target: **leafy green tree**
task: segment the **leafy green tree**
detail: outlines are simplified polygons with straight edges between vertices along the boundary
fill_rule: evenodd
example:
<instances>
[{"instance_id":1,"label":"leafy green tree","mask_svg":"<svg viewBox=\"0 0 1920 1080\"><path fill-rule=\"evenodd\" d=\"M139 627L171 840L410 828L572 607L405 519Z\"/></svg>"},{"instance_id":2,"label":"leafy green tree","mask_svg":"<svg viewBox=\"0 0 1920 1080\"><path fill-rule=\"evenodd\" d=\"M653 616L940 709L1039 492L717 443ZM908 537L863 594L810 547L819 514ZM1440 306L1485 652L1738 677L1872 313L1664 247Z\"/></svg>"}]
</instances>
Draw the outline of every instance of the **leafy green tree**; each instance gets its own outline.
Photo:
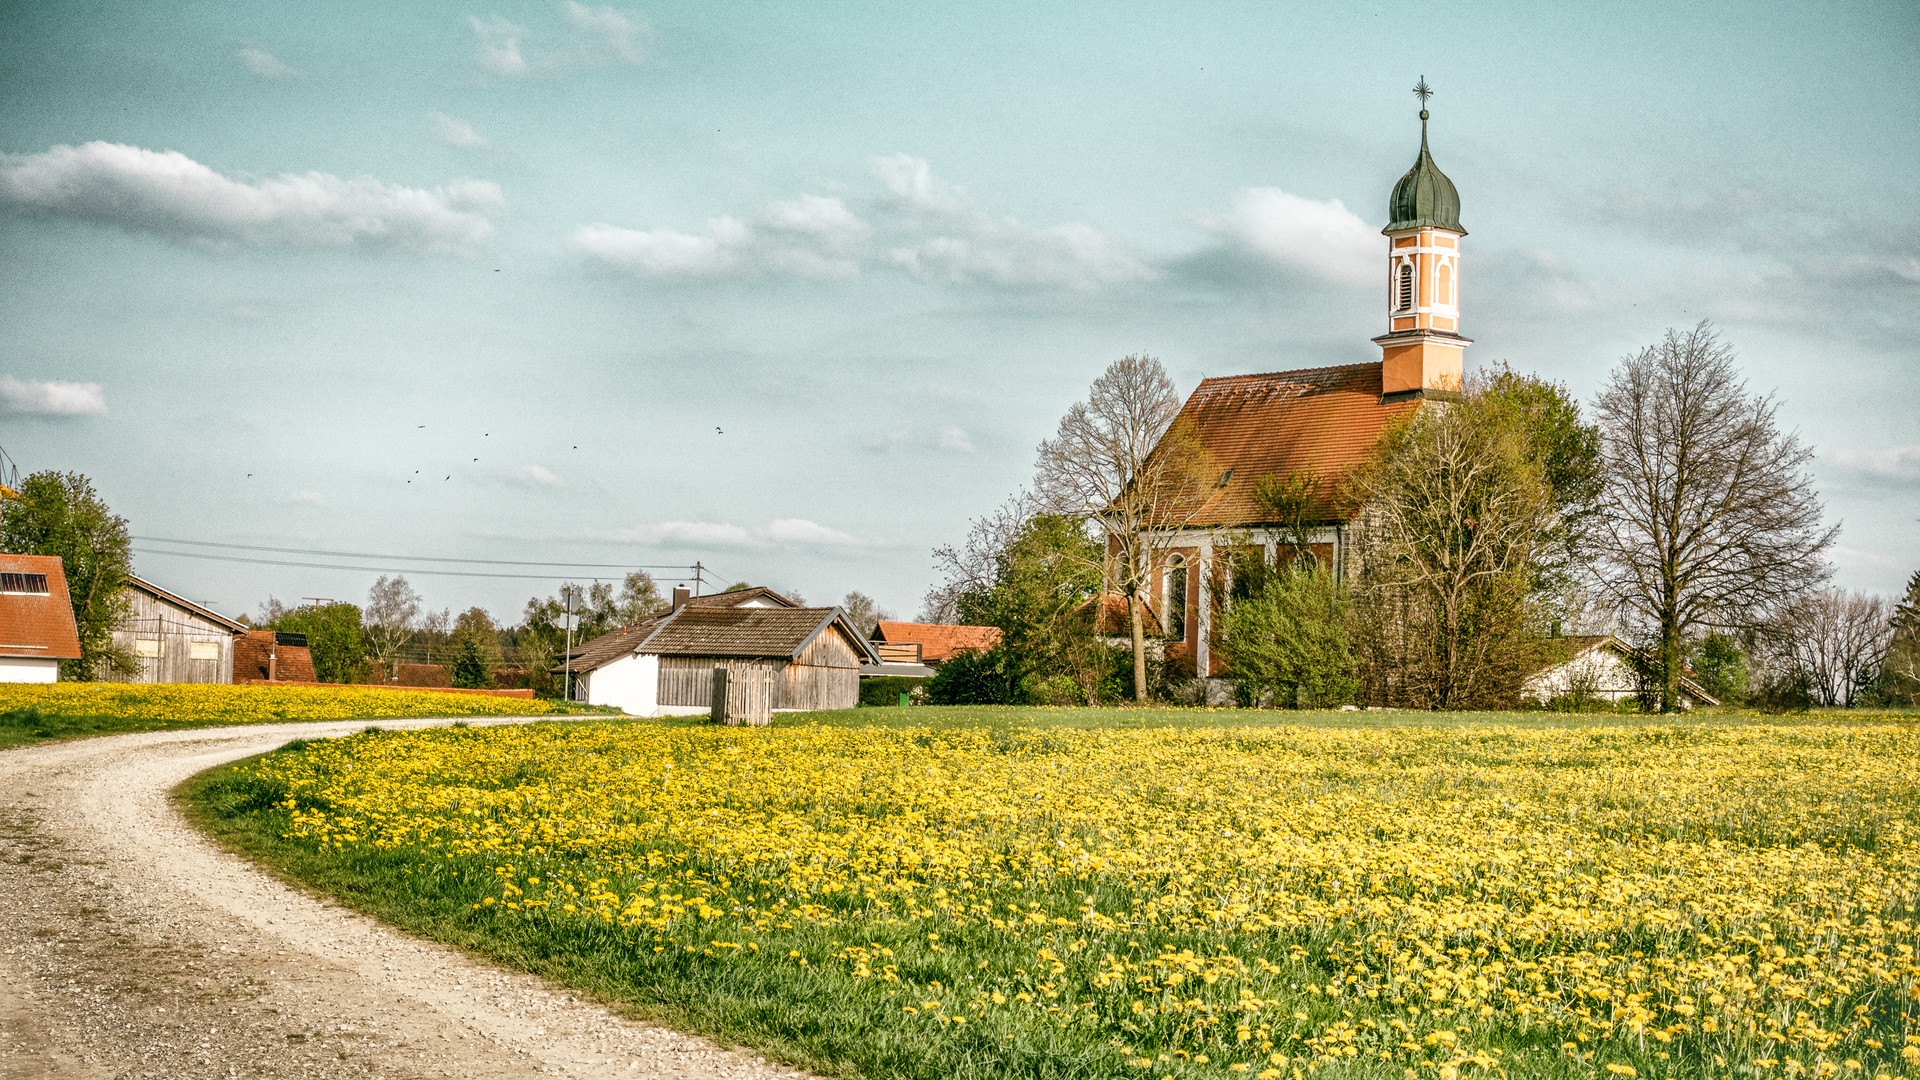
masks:
<instances>
[{"instance_id":1,"label":"leafy green tree","mask_svg":"<svg viewBox=\"0 0 1920 1080\"><path fill-rule=\"evenodd\" d=\"M1697 683L1710 695L1726 704L1736 705L1745 703L1749 695L1749 670L1745 652L1734 637L1723 633L1715 632L1707 635L1698 646L1691 660Z\"/></svg>"},{"instance_id":2,"label":"leafy green tree","mask_svg":"<svg viewBox=\"0 0 1920 1080\"><path fill-rule=\"evenodd\" d=\"M1480 380L1478 391L1486 405L1506 412L1526 440L1531 460L1536 463L1547 487L1552 513L1531 560L1533 593L1537 601L1554 607L1548 613L1557 624L1566 613L1557 606L1582 571L1589 534L1597 519L1605 478L1600 459L1600 427L1583 421L1578 402L1563 385L1513 371L1503 365Z\"/></svg>"},{"instance_id":3,"label":"leafy green tree","mask_svg":"<svg viewBox=\"0 0 1920 1080\"><path fill-rule=\"evenodd\" d=\"M451 671L452 686L459 688L489 688L493 687L492 664L480 639L473 635L459 637L455 650L455 656Z\"/></svg>"},{"instance_id":4,"label":"leafy green tree","mask_svg":"<svg viewBox=\"0 0 1920 1080\"><path fill-rule=\"evenodd\" d=\"M1247 697L1256 702L1267 697L1280 706L1324 707L1355 702L1360 691L1351 639L1352 604L1345 585L1330 570L1307 562L1268 575L1260 592L1232 603L1223 615L1224 652Z\"/></svg>"},{"instance_id":5,"label":"leafy green tree","mask_svg":"<svg viewBox=\"0 0 1920 1080\"><path fill-rule=\"evenodd\" d=\"M927 699L931 705L1028 704L1027 676L1012 649L1004 642L987 651L968 651L956 654L944 662L927 684Z\"/></svg>"},{"instance_id":6,"label":"leafy green tree","mask_svg":"<svg viewBox=\"0 0 1920 1080\"><path fill-rule=\"evenodd\" d=\"M1916 572L1910 579L1903 599L1895 605L1889 621L1892 632L1875 689L1874 699L1884 704L1909 707L1920 705L1920 572Z\"/></svg>"},{"instance_id":7,"label":"leafy green tree","mask_svg":"<svg viewBox=\"0 0 1920 1080\"><path fill-rule=\"evenodd\" d=\"M1534 559L1554 527L1553 499L1523 413L1481 387L1469 387L1462 401L1424 409L1387 431L1369 463L1353 478L1352 496L1366 509L1357 526L1357 640L1370 699L1389 704L1440 709L1507 707L1517 702L1521 683L1538 666L1543 618L1534 597L1537 581Z\"/></svg>"},{"instance_id":8,"label":"leafy green tree","mask_svg":"<svg viewBox=\"0 0 1920 1080\"><path fill-rule=\"evenodd\" d=\"M1057 514L1037 514L1023 521L997 556L988 587L961 594L956 604L962 622L1000 628L1005 659L1023 686L1021 699L1058 704L1094 704L1115 698L1129 686L1116 669L1114 651L1094 633L1091 605L1100 590L1099 548L1079 519Z\"/></svg>"},{"instance_id":9,"label":"leafy green tree","mask_svg":"<svg viewBox=\"0 0 1920 1080\"><path fill-rule=\"evenodd\" d=\"M127 520L112 513L85 475L44 471L30 475L21 483L17 498L0 498L0 551L61 558L82 654L79 660L61 662L61 678L85 681L137 673L140 664L128 649L114 646L112 634L132 610L124 587L132 569Z\"/></svg>"},{"instance_id":10,"label":"leafy green tree","mask_svg":"<svg viewBox=\"0 0 1920 1080\"><path fill-rule=\"evenodd\" d=\"M268 628L285 632L302 633L306 636L317 679L322 682L345 683L364 681L367 667L367 653L361 610L357 605L341 602L306 604L290 609L282 608L270 600Z\"/></svg>"}]
</instances>

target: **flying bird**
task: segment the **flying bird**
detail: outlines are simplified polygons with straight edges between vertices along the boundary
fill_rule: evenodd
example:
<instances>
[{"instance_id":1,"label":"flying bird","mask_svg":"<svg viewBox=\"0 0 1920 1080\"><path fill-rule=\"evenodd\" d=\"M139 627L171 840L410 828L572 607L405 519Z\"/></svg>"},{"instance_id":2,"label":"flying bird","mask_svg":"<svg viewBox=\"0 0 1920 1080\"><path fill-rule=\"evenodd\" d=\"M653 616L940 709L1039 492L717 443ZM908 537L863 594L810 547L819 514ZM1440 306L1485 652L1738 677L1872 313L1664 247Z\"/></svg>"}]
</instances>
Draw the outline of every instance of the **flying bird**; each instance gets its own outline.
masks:
<instances>
[{"instance_id":1,"label":"flying bird","mask_svg":"<svg viewBox=\"0 0 1920 1080\"><path fill-rule=\"evenodd\" d=\"M725 434L720 427L716 426L716 433L719 434Z\"/></svg>"}]
</instances>

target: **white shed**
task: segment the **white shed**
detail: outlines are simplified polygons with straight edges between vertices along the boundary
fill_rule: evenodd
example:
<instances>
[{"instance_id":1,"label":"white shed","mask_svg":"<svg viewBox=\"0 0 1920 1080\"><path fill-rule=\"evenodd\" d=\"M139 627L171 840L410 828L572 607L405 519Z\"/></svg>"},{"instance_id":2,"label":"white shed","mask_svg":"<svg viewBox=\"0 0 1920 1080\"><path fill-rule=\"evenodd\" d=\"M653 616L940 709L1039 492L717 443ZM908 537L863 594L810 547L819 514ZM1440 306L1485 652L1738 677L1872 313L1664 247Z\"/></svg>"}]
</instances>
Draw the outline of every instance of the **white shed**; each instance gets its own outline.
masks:
<instances>
[{"instance_id":1,"label":"white shed","mask_svg":"<svg viewBox=\"0 0 1920 1080\"><path fill-rule=\"evenodd\" d=\"M1526 680L1522 690L1522 697L1544 704L1559 698L1580 697L1617 703L1640 693L1641 683L1634 663L1640 652L1611 634L1557 638L1555 643L1564 647L1566 658L1540 670ZM1721 704L1692 679L1683 677L1681 681L1682 708Z\"/></svg>"}]
</instances>

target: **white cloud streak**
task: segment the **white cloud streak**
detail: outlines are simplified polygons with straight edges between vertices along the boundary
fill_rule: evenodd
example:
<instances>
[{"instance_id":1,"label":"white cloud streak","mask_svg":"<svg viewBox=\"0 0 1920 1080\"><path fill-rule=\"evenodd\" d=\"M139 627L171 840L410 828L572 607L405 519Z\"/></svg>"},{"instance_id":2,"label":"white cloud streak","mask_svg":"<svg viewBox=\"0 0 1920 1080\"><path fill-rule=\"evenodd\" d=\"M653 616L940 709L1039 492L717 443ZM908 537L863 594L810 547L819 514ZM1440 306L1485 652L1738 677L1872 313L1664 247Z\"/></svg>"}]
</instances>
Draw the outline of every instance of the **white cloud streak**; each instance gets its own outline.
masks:
<instances>
[{"instance_id":1,"label":"white cloud streak","mask_svg":"<svg viewBox=\"0 0 1920 1080\"><path fill-rule=\"evenodd\" d=\"M478 134L469 122L438 112L429 113L430 130L435 138L446 145L458 148L486 148L490 145L487 139Z\"/></svg>"},{"instance_id":2,"label":"white cloud streak","mask_svg":"<svg viewBox=\"0 0 1920 1080\"><path fill-rule=\"evenodd\" d=\"M643 46L651 39L651 29L643 19L610 7L594 8L568 0L562 10L569 25L595 36L615 58L627 64L638 65L645 62Z\"/></svg>"},{"instance_id":3,"label":"white cloud streak","mask_svg":"<svg viewBox=\"0 0 1920 1080\"><path fill-rule=\"evenodd\" d=\"M279 60L269 52L255 47L241 48L237 54L243 65L252 74L265 78L287 78L296 75L295 70Z\"/></svg>"},{"instance_id":4,"label":"white cloud streak","mask_svg":"<svg viewBox=\"0 0 1920 1080\"><path fill-rule=\"evenodd\" d=\"M928 449L950 453L973 454L975 449L967 432L956 424L924 429L901 429L884 433L868 443L870 449L890 453L921 449Z\"/></svg>"},{"instance_id":5,"label":"white cloud streak","mask_svg":"<svg viewBox=\"0 0 1920 1080\"><path fill-rule=\"evenodd\" d=\"M101 384L53 380L22 380L7 374L0 377L0 413L57 416L104 415L108 412Z\"/></svg>"},{"instance_id":6,"label":"white cloud streak","mask_svg":"<svg viewBox=\"0 0 1920 1080\"><path fill-rule=\"evenodd\" d=\"M521 52L521 43L527 33L525 29L500 16L481 17L469 16L468 22L476 37L476 61L482 69L494 74L510 76L527 75L531 69Z\"/></svg>"},{"instance_id":7,"label":"white cloud streak","mask_svg":"<svg viewBox=\"0 0 1920 1080\"><path fill-rule=\"evenodd\" d=\"M176 151L156 151L104 141L77 146L57 146L41 154L0 154L0 208L21 214L62 217L148 232L180 240L215 245L389 248L465 255L488 243L494 230L489 217L505 203L499 188L489 181L461 180L430 190L386 184L368 177L345 179L324 173L285 174L265 180L232 179Z\"/></svg>"},{"instance_id":8,"label":"white cloud streak","mask_svg":"<svg viewBox=\"0 0 1920 1080\"><path fill-rule=\"evenodd\" d=\"M1866 478L1903 484L1920 483L1920 445L1904 445L1864 451L1836 450L1827 455L1837 467L1849 473Z\"/></svg>"},{"instance_id":9,"label":"white cloud streak","mask_svg":"<svg viewBox=\"0 0 1920 1080\"><path fill-rule=\"evenodd\" d=\"M549 489L564 486L564 482L560 477L541 465L531 463L507 469L500 474L502 479L513 485L533 489Z\"/></svg>"},{"instance_id":10,"label":"white cloud streak","mask_svg":"<svg viewBox=\"0 0 1920 1080\"><path fill-rule=\"evenodd\" d=\"M804 519L775 519L764 526L746 527L730 523L681 521L643 524L624 529L595 534L596 538L680 548L727 548L747 550L761 550L784 547L827 548L851 548L863 546L856 538L844 532Z\"/></svg>"},{"instance_id":11,"label":"white cloud streak","mask_svg":"<svg viewBox=\"0 0 1920 1080\"><path fill-rule=\"evenodd\" d=\"M1231 249L1277 267L1344 286L1372 284L1380 274L1380 234L1336 199L1320 202L1271 187L1245 189L1235 194L1228 209L1222 213L1196 215L1193 223L1221 239Z\"/></svg>"},{"instance_id":12,"label":"white cloud streak","mask_svg":"<svg viewBox=\"0 0 1920 1080\"><path fill-rule=\"evenodd\" d=\"M691 233L666 228L639 230L603 223L577 227L569 241L575 251L600 265L655 279L704 280L771 274L818 279L855 278L865 266L892 266L921 281L1085 290L1154 276L1154 270L1125 247L1082 222L1035 229L972 209L962 192L936 177L926 161L903 154L869 162L887 193L864 202L864 215L839 198L808 194L773 204L751 220L729 215L711 219L703 232Z\"/></svg>"}]
</instances>

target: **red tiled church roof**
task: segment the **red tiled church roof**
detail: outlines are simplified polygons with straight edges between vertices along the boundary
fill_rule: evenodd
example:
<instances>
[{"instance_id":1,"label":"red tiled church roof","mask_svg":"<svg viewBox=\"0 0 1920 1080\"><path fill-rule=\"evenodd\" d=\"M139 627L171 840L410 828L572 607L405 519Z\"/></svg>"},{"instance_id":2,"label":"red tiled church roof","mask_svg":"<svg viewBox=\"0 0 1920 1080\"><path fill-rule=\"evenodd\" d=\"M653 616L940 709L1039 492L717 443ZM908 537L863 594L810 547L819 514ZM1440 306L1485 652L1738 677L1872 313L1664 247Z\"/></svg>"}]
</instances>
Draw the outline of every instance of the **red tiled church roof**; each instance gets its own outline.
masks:
<instances>
[{"instance_id":1,"label":"red tiled church roof","mask_svg":"<svg viewBox=\"0 0 1920 1080\"><path fill-rule=\"evenodd\" d=\"M1212 454L1212 467L1226 480L1191 524L1198 528L1258 524L1264 518L1253 497L1256 483L1265 476L1286 477L1298 471L1319 476L1315 516L1327 520L1350 520L1355 509L1339 502L1339 484L1367 458L1389 424L1419 408L1419 400L1382 404L1381 362L1204 379L1184 405L1174 427L1192 432Z\"/></svg>"},{"instance_id":2,"label":"red tiled church roof","mask_svg":"<svg viewBox=\"0 0 1920 1080\"><path fill-rule=\"evenodd\" d=\"M62 561L58 556L0 555L0 573L45 575L47 593L0 592L0 656L47 659L79 659L81 652Z\"/></svg>"}]
</instances>

